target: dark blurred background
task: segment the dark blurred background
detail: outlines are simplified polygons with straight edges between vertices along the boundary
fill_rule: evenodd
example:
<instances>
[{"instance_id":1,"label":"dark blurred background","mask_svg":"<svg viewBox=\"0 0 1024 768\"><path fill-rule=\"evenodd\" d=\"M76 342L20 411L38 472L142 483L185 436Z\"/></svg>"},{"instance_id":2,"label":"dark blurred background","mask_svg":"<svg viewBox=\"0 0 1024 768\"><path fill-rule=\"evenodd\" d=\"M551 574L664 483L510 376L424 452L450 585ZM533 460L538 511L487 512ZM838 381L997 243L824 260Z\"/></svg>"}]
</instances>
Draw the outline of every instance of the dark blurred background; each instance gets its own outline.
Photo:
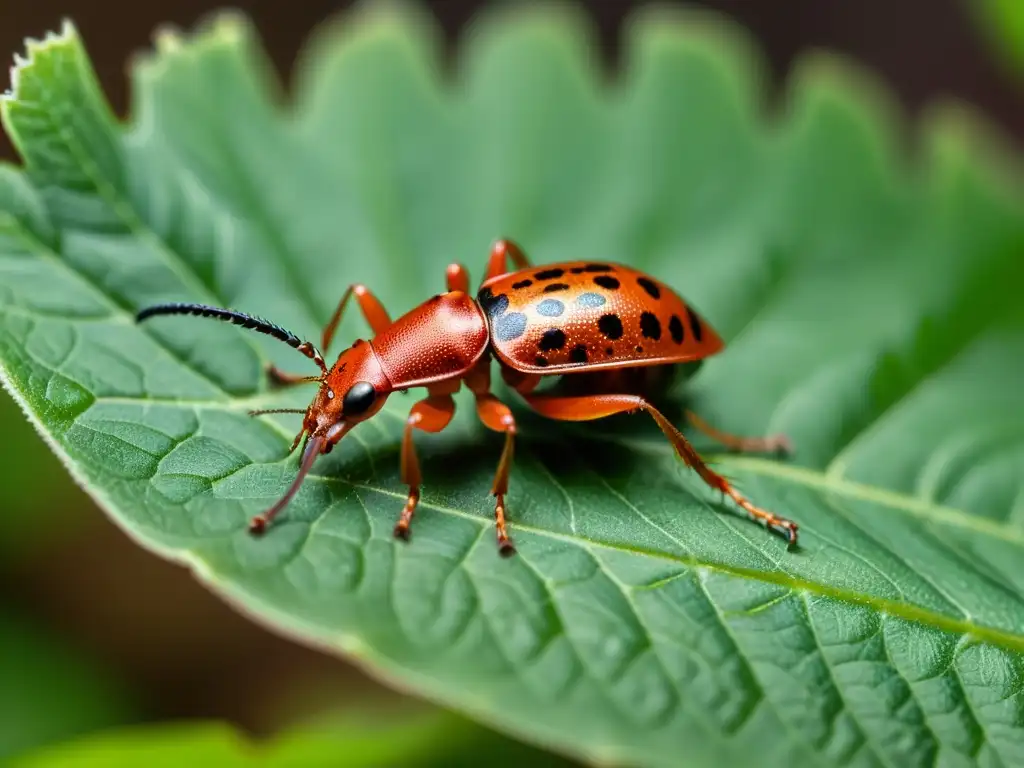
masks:
<instances>
[{"instance_id":1,"label":"dark blurred background","mask_svg":"<svg viewBox=\"0 0 1024 768\"><path fill-rule=\"evenodd\" d=\"M398 699L346 664L279 639L236 614L194 582L188 573L141 550L116 529L72 483L5 394L1 396L0 410L0 681L0 757L22 746L113 723L180 718L224 718L256 733L270 732L286 722L359 697L375 696L386 702ZM936 98L953 97L975 104L1020 145L1024 130L1021 83L995 58L966 0L717 0L690 4L720 10L751 31L780 79L801 51L825 47L854 57L881 76L912 114ZM127 110L126 62L134 51L148 46L155 26L168 21L186 29L219 5L203 0L151 0L147 3L41 0L26 3L7 0L0 9L0 55L10 62L26 36L40 36L69 16L78 25L108 96L120 114ZM288 77L296 52L313 26L349 2L252 0L232 4L251 15L284 76ZM639 2L586 2L610 63L617 58L621 21ZM429 3L451 42L484 2L452 0ZM7 138L0 133L0 158L16 160Z\"/></svg>"}]
</instances>

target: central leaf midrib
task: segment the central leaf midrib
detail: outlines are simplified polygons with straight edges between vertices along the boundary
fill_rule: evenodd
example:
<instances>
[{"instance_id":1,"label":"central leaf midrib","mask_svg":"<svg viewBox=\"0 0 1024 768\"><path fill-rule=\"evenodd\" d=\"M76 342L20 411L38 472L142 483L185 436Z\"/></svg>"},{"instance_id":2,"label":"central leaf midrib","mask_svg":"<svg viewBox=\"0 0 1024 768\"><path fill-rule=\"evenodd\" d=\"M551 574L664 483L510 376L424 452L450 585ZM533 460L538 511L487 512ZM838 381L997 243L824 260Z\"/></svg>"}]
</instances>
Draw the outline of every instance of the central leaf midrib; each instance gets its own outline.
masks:
<instances>
[{"instance_id":1,"label":"central leaf midrib","mask_svg":"<svg viewBox=\"0 0 1024 768\"><path fill-rule=\"evenodd\" d=\"M522 531L564 542L654 558L690 568L703 568L729 575L784 587L861 605L895 616L928 625L945 632L973 637L1015 652L1024 652L1024 634L1017 634L960 620L914 605L830 586L781 572L760 571L709 560L591 539L577 535L573 536L516 522L515 527ZM760 466L765 475L764 467L774 467L779 478L810 485L823 485L838 493L843 493L852 483L843 480L843 487L836 488L834 482L811 470L779 467L770 462L757 459L729 458L734 464ZM356 483L340 477L311 474L309 480L330 483L343 483L355 488L403 500L405 495L391 490L364 483ZM421 499L422 507L469 520L481 525L491 525L490 520L477 514ZM905 499L903 506L894 508L906 510L909 500L897 493L863 485L866 490L879 493L878 503L886 503L892 499ZM228 411L235 410L224 403L211 403L209 407ZM285 433L279 424L270 420L269 424L285 438ZM394 418L403 418L391 408L383 410ZM817 478L817 483L807 483L808 478ZM212 570L214 565L204 562Z\"/></svg>"},{"instance_id":2,"label":"central leaf midrib","mask_svg":"<svg viewBox=\"0 0 1024 768\"><path fill-rule=\"evenodd\" d=\"M781 572L760 571L715 561L587 538L579 535L573 536L521 523L513 523L514 528L527 533L579 546L583 545L623 553L649 557L693 569L705 569L728 575L780 586L796 591L801 590L825 597L869 607L879 612L924 624L949 633L970 636L1008 650L1024 653L1024 635L955 619L915 605L830 586ZM327 483L341 483L354 488L404 500L405 494L338 477L310 474L307 479ZM481 525L492 525L491 520L481 515L421 499L419 506L475 522Z\"/></svg>"},{"instance_id":3,"label":"central leaf midrib","mask_svg":"<svg viewBox=\"0 0 1024 768\"><path fill-rule=\"evenodd\" d=\"M763 459L722 454L706 456L708 462L717 466L726 465L755 474L829 492L840 496L872 502L898 511L912 514L929 521L970 529L978 533L1024 548L1024 531L1019 531L1005 524L972 515L960 509L936 504L895 491L846 479L836 480L817 470L787 465ZM97 398L97 403L142 403L174 408L221 410L227 412L241 412L256 406L274 408L281 396L261 394L252 398L234 398L230 401L176 400L149 398L122 398L106 396ZM597 432L587 435L590 440L614 443L630 449L639 449L663 455L670 453L672 448L652 444L643 440L631 440ZM404 423L406 417L387 404L380 412ZM275 421L265 421L290 444L293 435L289 434Z\"/></svg>"}]
</instances>

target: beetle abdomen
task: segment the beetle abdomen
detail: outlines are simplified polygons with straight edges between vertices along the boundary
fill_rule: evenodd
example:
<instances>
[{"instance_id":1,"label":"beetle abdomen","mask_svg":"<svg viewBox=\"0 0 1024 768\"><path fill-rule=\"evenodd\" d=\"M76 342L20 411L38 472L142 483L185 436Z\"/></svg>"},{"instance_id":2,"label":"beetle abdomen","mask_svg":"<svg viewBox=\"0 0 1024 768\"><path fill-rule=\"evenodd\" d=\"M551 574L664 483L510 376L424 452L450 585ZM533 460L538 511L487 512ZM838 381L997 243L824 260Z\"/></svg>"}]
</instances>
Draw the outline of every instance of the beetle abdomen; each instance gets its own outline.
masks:
<instances>
[{"instance_id":1,"label":"beetle abdomen","mask_svg":"<svg viewBox=\"0 0 1024 768\"><path fill-rule=\"evenodd\" d=\"M487 317L492 345L500 361L519 371L544 374L680 362L704 358L721 350L724 344L715 331L670 288L642 272L619 264L578 261L540 266L503 275L484 282L477 298Z\"/></svg>"}]
</instances>

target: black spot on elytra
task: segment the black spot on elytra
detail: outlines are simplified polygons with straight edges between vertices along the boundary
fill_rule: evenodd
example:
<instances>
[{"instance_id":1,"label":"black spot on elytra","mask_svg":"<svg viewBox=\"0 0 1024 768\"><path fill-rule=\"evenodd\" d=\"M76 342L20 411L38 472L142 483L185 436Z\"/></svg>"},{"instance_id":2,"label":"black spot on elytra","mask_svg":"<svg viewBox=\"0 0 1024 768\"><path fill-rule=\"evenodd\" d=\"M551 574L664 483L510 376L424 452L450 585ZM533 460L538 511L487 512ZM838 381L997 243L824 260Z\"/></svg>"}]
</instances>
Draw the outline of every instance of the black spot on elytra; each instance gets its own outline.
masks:
<instances>
[{"instance_id":1,"label":"black spot on elytra","mask_svg":"<svg viewBox=\"0 0 1024 768\"><path fill-rule=\"evenodd\" d=\"M568 285L564 283L551 283L553 284L546 285L543 290L544 293L550 293L562 291L570 289Z\"/></svg>"},{"instance_id":2,"label":"black spot on elytra","mask_svg":"<svg viewBox=\"0 0 1024 768\"><path fill-rule=\"evenodd\" d=\"M699 317L691 308L687 307L687 312L694 337L697 342L701 341L703 329L701 320Z\"/></svg>"},{"instance_id":3,"label":"black spot on elytra","mask_svg":"<svg viewBox=\"0 0 1024 768\"><path fill-rule=\"evenodd\" d=\"M535 359L535 364L540 367L544 367L549 364L547 358L543 356L539 355Z\"/></svg>"},{"instance_id":4,"label":"black spot on elytra","mask_svg":"<svg viewBox=\"0 0 1024 768\"><path fill-rule=\"evenodd\" d=\"M591 292L587 292L580 295L577 299L577 303L581 306L590 308L599 307L606 303L606 299L598 293Z\"/></svg>"},{"instance_id":5,"label":"black spot on elytra","mask_svg":"<svg viewBox=\"0 0 1024 768\"><path fill-rule=\"evenodd\" d=\"M527 325L527 319L525 314L518 312L504 314L497 318L493 323L493 331L496 338L501 341L510 341L522 336L526 329Z\"/></svg>"},{"instance_id":6,"label":"black spot on elytra","mask_svg":"<svg viewBox=\"0 0 1024 768\"><path fill-rule=\"evenodd\" d=\"M477 299L485 312L491 319L500 316L508 309L509 303L507 295L501 294L495 296L490 288L485 288L479 292Z\"/></svg>"},{"instance_id":7,"label":"black spot on elytra","mask_svg":"<svg viewBox=\"0 0 1024 768\"><path fill-rule=\"evenodd\" d=\"M684 337L684 328L680 319L677 315L673 315L669 322L669 330L673 341L677 344L682 344Z\"/></svg>"},{"instance_id":8,"label":"black spot on elytra","mask_svg":"<svg viewBox=\"0 0 1024 768\"><path fill-rule=\"evenodd\" d=\"M565 306L562 302L556 299L545 299L538 304L536 308L538 313L547 317L558 317L564 312Z\"/></svg>"},{"instance_id":9,"label":"black spot on elytra","mask_svg":"<svg viewBox=\"0 0 1024 768\"><path fill-rule=\"evenodd\" d=\"M606 275L601 275L594 278L594 283L604 288L611 290L615 290L619 288L620 284L619 280L614 277Z\"/></svg>"},{"instance_id":10,"label":"black spot on elytra","mask_svg":"<svg viewBox=\"0 0 1024 768\"><path fill-rule=\"evenodd\" d=\"M610 339L615 340L622 337L623 331L623 326L621 321L617 314L611 313L603 315L599 320L598 325L599 329L603 335Z\"/></svg>"},{"instance_id":11,"label":"black spot on elytra","mask_svg":"<svg viewBox=\"0 0 1024 768\"><path fill-rule=\"evenodd\" d=\"M613 267L609 265L593 263L580 267L572 268L570 271L574 274L608 272L613 271Z\"/></svg>"},{"instance_id":12,"label":"black spot on elytra","mask_svg":"<svg viewBox=\"0 0 1024 768\"><path fill-rule=\"evenodd\" d=\"M637 354L642 354L643 352L643 348L641 345L637 345L634 349Z\"/></svg>"},{"instance_id":13,"label":"black spot on elytra","mask_svg":"<svg viewBox=\"0 0 1024 768\"><path fill-rule=\"evenodd\" d=\"M565 274L564 269L558 268L551 268L534 273L534 278L540 281L553 279L561 277Z\"/></svg>"},{"instance_id":14,"label":"black spot on elytra","mask_svg":"<svg viewBox=\"0 0 1024 768\"><path fill-rule=\"evenodd\" d=\"M605 354L608 356L613 356L614 354L614 349L611 347L607 347L605 350Z\"/></svg>"},{"instance_id":15,"label":"black spot on elytra","mask_svg":"<svg viewBox=\"0 0 1024 768\"><path fill-rule=\"evenodd\" d=\"M657 317L652 312L642 312L640 320L640 324L642 335L647 338L658 340L661 335L661 325Z\"/></svg>"},{"instance_id":16,"label":"black spot on elytra","mask_svg":"<svg viewBox=\"0 0 1024 768\"><path fill-rule=\"evenodd\" d=\"M588 355L586 346L583 344L577 344L570 352L569 357L572 362L579 363L584 363L588 361Z\"/></svg>"},{"instance_id":17,"label":"black spot on elytra","mask_svg":"<svg viewBox=\"0 0 1024 768\"><path fill-rule=\"evenodd\" d=\"M637 280L638 284L654 299L660 299L660 289L653 281L646 277L641 276Z\"/></svg>"},{"instance_id":18,"label":"black spot on elytra","mask_svg":"<svg viewBox=\"0 0 1024 768\"><path fill-rule=\"evenodd\" d=\"M543 351L550 351L562 349L565 345L566 339L565 333L561 329L553 328L545 331L542 335L538 344L539 349Z\"/></svg>"},{"instance_id":19,"label":"black spot on elytra","mask_svg":"<svg viewBox=\"0 0 1024 768\"><path fill-rule=\"evenodd\" d=\"M522 289L528 287L533 284L533 281L529 279L525 279L513 283L511 287L516 290Z\"/></svg>"}]
</instances>

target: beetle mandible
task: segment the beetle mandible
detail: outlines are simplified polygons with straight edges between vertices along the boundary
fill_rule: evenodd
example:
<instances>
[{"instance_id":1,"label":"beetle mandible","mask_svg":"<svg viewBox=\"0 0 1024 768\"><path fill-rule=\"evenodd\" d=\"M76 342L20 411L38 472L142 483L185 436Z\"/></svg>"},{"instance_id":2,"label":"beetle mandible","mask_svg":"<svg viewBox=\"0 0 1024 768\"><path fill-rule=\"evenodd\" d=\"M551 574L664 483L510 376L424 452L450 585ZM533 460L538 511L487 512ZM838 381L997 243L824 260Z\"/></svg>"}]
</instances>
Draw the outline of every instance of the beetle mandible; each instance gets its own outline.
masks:
<instances>
[{"instance_id":1,"label":"beetle mandible","mask_svg":"<svg viewBox=\"0 0 1024 768\"><path fill-rule=\"evenodd\" d=\"M492 488L498 548L505 557L516 552L507 530L505 504L517 425L511 410L491 393L491 356L497 359L503 379L539 414L560 421L585 421L641 410L652 417L680 457L711 487L730 497L752 517L796 544L797 524L756 506L706 464L684 436L645 396L652 382L668 370L718 353L725 345L714 329L670 288L642 272L617 263L574 261L533 268L520 248L510 240L498 240L492 248L486 274L475 299L470 295L469 274L459 263L447 267L447 292L435 296L393 321L375 295L361 284L350 284L322 332L322 349L326 351L352 295L373 332L372 340L356 340L329 369L316 346L261 318L207 305L176 303L148 307L137 314L138 322L157 315L191 314L222 320L275 337L300 351L320 368L320 376L297 376L269 367L268 374L279 385L319 382L319 389L306 411L282 409L304 415L302 427L291 446L292 453L306 436L298 474L282 497L268 510L252 519L249 531L259 535L295 495L318 455L329 452L354 426L376 415L392 392L425 386L428 396L413 405L405 424L401 448L401 479L410 489L393 534L406 540L420 496L421 474L413 440L413 430L438 433L450 423L455 411L453 396L464 383L475 397L477 414L485 426L506 436ZM718 432L687 411L694 425L729 448L756 451L788 450L786 437L744 438ZM547 376L560 376L560 388L536 393L537 385ZM254 416L283 410L251 411Z\"/></svg>"}]
</instances>

